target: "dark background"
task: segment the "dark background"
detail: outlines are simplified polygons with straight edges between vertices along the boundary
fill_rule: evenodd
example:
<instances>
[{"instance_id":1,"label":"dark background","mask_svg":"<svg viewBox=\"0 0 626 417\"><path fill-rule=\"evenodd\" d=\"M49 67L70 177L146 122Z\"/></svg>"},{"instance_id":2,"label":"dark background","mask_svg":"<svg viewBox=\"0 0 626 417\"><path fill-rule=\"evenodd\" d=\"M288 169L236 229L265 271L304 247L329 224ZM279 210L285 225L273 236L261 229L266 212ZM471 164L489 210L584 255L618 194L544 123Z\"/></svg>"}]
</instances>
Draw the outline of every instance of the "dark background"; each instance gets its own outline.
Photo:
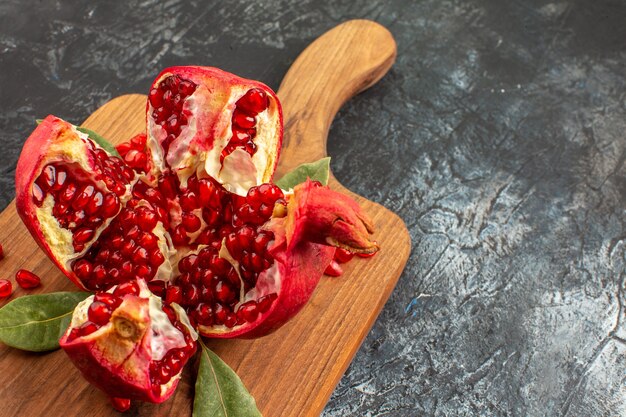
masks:
<instances>
[{"instance_id":1,"label":"dark background","mask_svg":"<svg viewBox=\"0 0 626 417\"><path fill-rule=\"evenodd\" d=\"M308 43L340 22L356 17L373 19L388 27L398 41L398 62L381 82L345 105L332 126L328 146L334 173L349 188L398 212L410 230L414 246L408 265L394 293L326 407L325 416L626 416L626 290L624 286L626 182L626 1L506 1L502 0L280 1L81 1L0 0L0 206L5 207L14 196L14 168L23 142L34 126L34 120L51 113L77 123L114 96L132 92L146 93L153 77L165 66L187 64L212 65L277 86L292 62Z\"/></svg>"}]
</instances>

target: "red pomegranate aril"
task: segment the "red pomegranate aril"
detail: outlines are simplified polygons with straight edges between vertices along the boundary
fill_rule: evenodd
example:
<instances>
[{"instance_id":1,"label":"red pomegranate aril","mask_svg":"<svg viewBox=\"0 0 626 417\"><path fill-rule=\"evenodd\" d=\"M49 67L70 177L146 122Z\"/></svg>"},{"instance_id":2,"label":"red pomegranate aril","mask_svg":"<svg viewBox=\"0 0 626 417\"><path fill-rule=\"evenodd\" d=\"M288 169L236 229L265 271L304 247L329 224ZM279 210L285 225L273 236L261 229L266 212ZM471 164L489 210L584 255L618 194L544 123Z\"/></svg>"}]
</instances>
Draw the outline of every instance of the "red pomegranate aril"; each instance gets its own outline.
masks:
<instances>
[{"instance_id":1,"label":"red pomegranate aril","mask_svg":"<svg viewBox=\"0 0 626 417\"><path fill-rule=\"evenodd\" d=\"M79 329L78 327L78 336L82 337L93 333L98 330L99 326L92 322L88 321L84 323L83 323Z\"/></svg>"},{"instance_id":2,"label":"red pomegranate aril","mask_svg":"<svg viewBox=\"0 0 626 417\"><path fill-rule=\"evenodd\" d=\"M165 259L163 255L160 251L159 249L154 249L150 255L150 264L155 267L161 265L164 261Z\"/></svg>"},{"instance_id":3,"label":"red pomegranate aril","mask_svg":"<svg viewBox=\"0 0 626 417\"><path fill-rule=\"evenodd\" d=\"M176 176L171 174L166 174L158 180L158 186L161 193L164 197L169 199L173 199L177 196L178 190L178 181Z\"/></svg>"},{"instance_id":4,"label":"red pomegranate aril","mask_svg":"<svg viewBox=\"0 0 626 417\"><path fill-rule=\"evenodd\" d=\"M87 207L87 213L91 215L92 216L96 215L102 206L103 206L104 198L103 194L100 192L96 192L90 200Z\"/></svg>"},{"instance_id":5,"label":"red pomegranate aril","mask_svg":"<svg viewBox=\"0 0 626 417\"><path fill-rule=\"evenodd\" d=\"M238 100L236 104L237 108L250 115L255 116L259 113L265 110L269 107L269 100L266 93L262 90L257 88L253 88Z\"/></svg>"},{"instance_id":6,"label":"red pomegranate aril","mask_svg":"<svg viewBox=\"0 0 626 417\"><path fill-rule=\"evenodd\" d=\"M220 301L224 303L228 303L234 300L236 294L232 289L229 284L223 281L219 281L215 286L214 291L216 298Z\"/></svg>"},{"instance_id":7,"label":"red pomegranate aril","mask_svg":"<svg viewBox=\"0 0 626 417\"><path fill-rule=\"evenodd\" d=\"M160 280L156 280L148 282L148 287L151 292L160 297L163 297L165 292L165 282Z\"/></svg>"},{"instance_id":8,"label":"red pomegranate aril","mask_svg":"<svg viewBox=\"0 0 626 417\"><path fill-rule=\"evenodd\" d=\"M248 322L253 322L257 319L259 314L258 307L256 302L252 300L242 304L237 311L237 316Z\"/></svg>"},{"instance_id":9,"label":"red pomegranate aril","mask_svg":"<svg viewBox=\"0 0 626 417\"><path fill-rule=\"evenodd\" d=\"M30 289L38 287L41 283L41 279L36 275L30 271L28 271L25 269L19 269L15 275L15 281L17 281L18 285L26 290L30 290Z\"/></svg>"},{"instance_id":10,"label":"red pomegranate aril","mask_svg":"<svg viewBox=\"0 0 626 417\"><path fill-rule=\"evenodd\" d=\"M64 186L66 182L68 177L67 172L63 171L64 170L57 169L56 179L54 184L51 188L51 190L55 192L61 190Z\"/></svg>"},{"instance_id":11,"label":"red pomegranate aril","mask_svg":"<svg viewBox=\"0 0 626 417\"><path fill-rule=\"evenodd\" d=\"M332 260L325 270L324 273L325 274L332 277L337 277L343 274L343 271L341 267L337 261L333 260Z\"/></svg>"},{"instance_id":12,"label":"red pomegranate aril","mask_svg":"<svg viewBox=\"0 0 626 417\"><path fill-rule=\"evenodd\" d=\"M34 201L36 205L40 207L43 203L45 196L44 192L41 188L37 183L33 183L32 186L32 196Z\"/></svg>"},{"instance_id":13,"label":"red pomegranate aril","mask_svg":"<svg viewBox=\"0 0 626 417\"><path fill-rule=\"evenodd\" d=\"M122 301L120 298L113 294L105 292L101 292L103 293L97 293L94 297L94 301L101 302L103 303L112 309L116 308L120 305Z\"/></svg>"},{"instance_id":14,"label":"red pomegranate aril","mask_svg":"<svg viewBox=\"0 0 626 417\"><path fill-rule=\"evenodd\" d=\"M166 293L165 300L168 304L174 303L181 304L182 302L183 297L183 293L180 287L176 286L171 286L166 289Z\"/></svg>"},{"instance_id":15,"label":"red pomegranate aril","mask_svg":"<svg viewBox=\"0 0 626 417\"><path fill-rule=\"evenodd\" d=\"M175 245L180 246L184 246L189 244L189 238L187 234L187 233L182 225L178 225L174 230L172 234L172 240Z\"/></svg>"},{"instance_id":16,"label":"red pomegranate aril","mask_svg":"<svg viewBox=\"0 0 626 417\"><path fill-rule=\"evenodd\" d=\"M4 252L3 247L0 243L0 260L4 259Z\"/></svg>"},{"instance_id":17,"label":"red pomegranate aril","mask_svg":"<svg viewBox=\"0 0 626 417\"><path fill-rule=\"evenodd\" d=\"M139 287L136 281L129 281L120 284L116 287L113 294L118 297L122 297L126 295L130 294L138 296L140 291Z\"/></svg>"},{"instance_id":18,"label":"red pomegranate aril","mask_svg":"<svg viewBox=\"0 0 626 417\"><path fill-rule=\"evenodd\" d=\"M192 284L188 287L184 289L184 298L182 302L190 306L195 306L198 302L200 298L200 292L196 286Z\"/></svg>"},{"instance_id":19,"label":"red pomegranate aril","mask_svg":"<svg viewBox=\"0 0 626 417\"><path fill-rule=\"evenodd\" d=\"M354 256L354 254L342 248L337 248L334 256L334 260L335 260L339 263L345 263L351 260Z\"/></svg>"},{"instance_id":20,"label":"red pomegranate aril","mask_svg":"<svg viewBox=\"0 0 626 417\"><path fill-rule=\"evenodd\" d=\"M180 196L180 204L181 208L185 211L191 211L198 207L198 202L197 198L196 193L190 190L189 190Z\"/></svg>"},{"instance_id":21,"label":"red pomegranate aril","mask_svg":"<svg viewBox=\"0 0 626 417\"><path fill-rule=\"evenodd\" d=\"M92 265L88 260L82 259L76 262L72 268L73 270L79 278L84 279L88 278L91 274L93 270L93 266Z\"/></svg>"},{"instance_id":22,"label":"red pomegranate aril","mask_svg":"<svg viewBox=\"0 0 626 417\"><path fill-rule=\"evenodd\" d=\"M79 244L83 244L87 242L93 238L94 234L94 230L92 229L87 228L83 228L78 230L74 233L74 243Z\"/></svg>"},{"instance_id":23,"label":"red pomegranate aril","mask_svg":"<svg viewBox=\"0 0 626 417\"><path fill-rule=\"evenodd\" d=\"M192 254L180 260L178 265L179 267L179 271L182 273L189 273L193 272L193 270L198 258L197 255Z\"/></svg>"},{"instance_id":24,"label":"red pomegranate aril","mask_svg":"<svg viewBox=\"0 0 626 417\"><path fill-rule=\"evenodd\" d=\"M104 200L101 214L106 218L112 217L114 215L118 213L120 206L120 202L118 196L112 193L108 193L104 198Z\"/></svg>"},{"instance_id":25,"label":"red pomegranate aril","mask_svg":"<svg viewBox=\"0 0 626 417\"><path fill-rule=\"evenodd\" d=\"M107 274L106 268L101 264L97 264L93 269L93 278L94 278L98 281L103 281Z\"/></svg>"},{"instance_id":26,"label":"red pomegranate aril","mask_svg":"<svg viewBox=\"0 0 626 417\"><path fill-rule=\"evenodd\" d=\"M134 272L134 264L130 261L124 261L122 264L121 269L121 273L123 278L128 279L133 278Z\"/></svg>"},{"instance_id":27,"label":"red pomegranate aril","mask_svg":"<svg viewBox=\"0 0 626 417\"><path fill-rule=\"evenodd\" d=\"M156 270L151 268L149 265L139 265L135 268L135 272L137 276L137 277L141 278L148 279L152 278L156 273Z\"/></svg>"},{"instance_id":28,"label":"red pomegranate aril","mask_svg":"<svg viewBox=\"0 0 626 417\"><path fill-rule=\"evenodd\" d=\"M186 231L190 233L196 232L196 231L200 229L201 225L201 221L200 220L197 216L192 213L183 213L182 216L182 224Z\"/></svg>"},{"instance_id":29,"label":"red pomegranate aril","mask_svg":"<svg viewBox=\"0 0 626 417\"><path fill-rule=\"evenodd\" d=\"M75 210L79 210L85 208L89 202L95 191L94 185L85 185L81 190L78 195L73 201L72 206Z\"/></svg>"},{"instance_id":30,"label":"red pomegranate aril","mask_svg":"<svg viewBox=\"0 0 626 417\"><path fill-rule=\"evenodd\" d=\"M244 113L244 112L237 108L233 113L232 121L233 119L233 124L241 128L245 129L249 129L255 127L256 121L254 117Z\"/></svg>"},{"instance_id":31,"label":"red pomegranate aril","mask_svg":"<svg viewBox=\"0 0 626 417\"><path fill-rule=\"evenodd\" d=\"M101 326L105 324L109 321L112 312L110 307L103 302L98 301L94 301L88 308L88 317L90 321L96 324Z\"/></svg>"},{"instance_id":32,"label":"red pomegranate aril","mask_svg":"<svg viewBox=\"0 0 626 417\"><path fill-rule=\"evenodd\" d=\"M168 364L164 363L161 363L159 367L157 369L156 376L156 380L157 380L159 384L165 384L171 379L172 373L172 372Z\"/></svg>"},{"instance_id":33,"label":"red pomegranate aril","mask_svg":"<svg viewBox=\"0 0 626 417\"><path fill-rule=\"evenodd\" d=\"M68 203L72 201L76 194L77 190L77 186L73 183L69 183L63 190L59 197L62 202Z\"/></svg>"},{"instance_id":34,"label":"red pomegranate aril","mask_svg":"<svg viewBox=\"0 0 626 417\"><path fill-rule=\"evenodd\" d=\"M6 279L0 279L0 299L6 298L10 296L12 294L13 290L11 281L10 281Z\"/></svg>"},{"instance_id":35,"label":"red pomegranate aril","mask_svg":"<svg viewBox=\"0 0 626 417\"><path fill-rule=\"evenodd\" d=\"M139 245L147 249L153 249L157 247L158 245L158 240L154 234L148 232L144 232L141 236L138 241Z\"/></svg>"},{"instance_id":36,"label":"red pomegranate aril","mask_svg":"<svg viewBox=\"0 0 626 417\"><path fill-rule=\"evenodd\" d=\"M149 259L149 255L147 250L145 248L141 247L137 247L134 252L132 257L134 262L144 264L142 263L147 263Z\"/></svg>"},{"instance_id":37,"label":"red pomegranate aril","mask_svg":"<svg viewBox=\"0 0 626 417\"><path fill-rule=\"evenodd\" d=\"M257 302L259 313L263 313L267 312L270 308L272 304L277 297L277 293L273 293L262 297L257 300Z\"/></svg>"},{"instance_id":38,"label":"red pomegranate aril","mask_svg":"<svg viewBox=\"0 0 626 417\"><path fill-rule=\"evenodd\" d=\"M44 190L48 190L54 186L56 182L56 168L51 165L47 165L43 170L39 178L39 182Z\"/></svg>"},{"instance_id":39,"label":"red pomegranate aril","mask_svg":"<svg viewBox=\"0 0 626 417\"><path fill-rule=\"evenodd\" d=\"M132 240L127 240L122 247L121 250L122 255L129 257L134 253L136 247L136 243L131 239Z\"/></svg>"},{"instance_id":40,"label":"red pomegranate aril","mask_svg":"<svg viewBox=\"0 0 626 417\"><path fill-rule=\"evenodd\" d=\"M115 397L110 397L110 401L115 410L119 412L125 412L129 410L131 405L131 401L130 399Z\"/></svg>"}]
</instances>

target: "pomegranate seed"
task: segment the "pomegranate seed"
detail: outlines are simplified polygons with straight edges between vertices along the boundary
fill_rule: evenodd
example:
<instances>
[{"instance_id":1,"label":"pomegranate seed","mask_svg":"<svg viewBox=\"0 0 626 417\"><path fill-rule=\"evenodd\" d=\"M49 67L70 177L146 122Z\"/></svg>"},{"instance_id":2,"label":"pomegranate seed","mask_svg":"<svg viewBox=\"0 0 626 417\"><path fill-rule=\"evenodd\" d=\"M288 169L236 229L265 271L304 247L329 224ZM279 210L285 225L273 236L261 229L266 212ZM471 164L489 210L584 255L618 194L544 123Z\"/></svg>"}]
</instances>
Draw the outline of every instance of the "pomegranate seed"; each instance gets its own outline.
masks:
<instances>
[{"instance_id":1,"label":"pomegranate seed","mask_svg":"<svg viewBox=\"0 0 626 417\"><path fill-rule=\"evenodd\" d=\"M101 214L106 218L111 217L118 213L120 206L120 202L118 196L112 193L108 193L104 198L103 206Z\"/></svg>"},{"instance_id":2,"label":"pomegranate seed","mask_svg":"<svg viewBox=\"0 0 626 417\"><path fill-rule=\"evenodd\" d=\"M176 349L172 351L166 356L165 361L172 371L173 374L176 374L181 371L184 361L186 357L184 351Z\"/></svg>"},{"instance_id":3,"label":"pomegranate seed","mask_svg":"<svg viewBox=\"0 0 626 417\"><path fill-rule=\"evenodd\" d=\"M115 397L110 397L110 401L113 407L114 408L119 412L125 412L129 410L131 405L131 401L130 399Z\"/></svg>"},{"instance_id":4,"label":"pomegranate seed","mask_svg":"<svg viewBox=\"0 0 626 417\"><path fill-rule=\"evenodd\" d=\"M172 240L175 245L179 246L183 246L188 245L189 241L189 238L183 226L181 225L180 225L175 228L173 233L172 236Z\"/></svg>"},{"instance_id":5,"label":"pomegranate seed","mask_svg":"<svg viewBox=\"0 0 626 417\"><path fill-rule=\"evenodd\" d=\"M6 279L0 279L0 299L9 297L12 293L13 290L11 281L10 281Z\"/></svg>"},{"instance_id":6,"label":"pomegranate seed","mask_svg":"<svg viewBox=\"0 0 626 417\"><path fill-rule=\"evenodd\" d=\"M122 276L126 279L132 278L133 276L134 270L134 266L132 262L130 261L124 261L121 268L121 272Z\"/></svg>"},{"instance_id":7,"label":"pomegranate seed","mask_svg":"<svg viewBox=\"0 0 626 417\"><path fill-rule=\"evenodd\" d=\"M135 136L130 140L130 141L134 148L140 150L146 149L145 148L147 141L147 136L144 134L139 134Z\"/></svg>"},{"instance_id":8,"label":"pomegranate seed","mask_svg":"<svg viewBox=\"0 0 626 417\"><path fill-rule=\"evenodd\" d=\"M246 114L237 108L233 113L232 122L233 120L233 125L243 129L249 129L254 127L256 123L255 117Z\"/></svg>"},{"instance_id":9,"label":"pomegranate seed","mask_svg":"<svg viewBox=\"0 0 626 417\"><path fill-rule=\"evenodd\" d=\"M181 288L177 286L171 286L167 288L166 293L166 302L169 304L174 303L181 304L182 302L183 294Z\"/></svg>"},{"instance_id":10,"label":"pomegranate seed","mask_svg":"<svg viewBox=\"0 0 626 417\"><path fill-rule=\"evenodd\" d=\"M73 270L79 278L84 279L88 278L91 274L93 270L93 266L92 265L88 260L82 259L74 263Z\"/></svg>"},{"instance_id":11,"label":"pomegranate seed","mask_svg":"<svg viewBox=\"0 0 626 417\"><path fill-rule=\"evenodd\" d=\"M169 199L173 199L176 197L178 190L178 181L176 176L171 174L162 177L159 179L158 184L159 189L164 197Z\"/></svg>"},{"instance_id":12,"label":"pomegranate seed","mask_svg":"<svg viewBox=\"0 0 626 417\"><path fill-rule=\"evenodd\" d=\"M4 252L3 247L0 243L0 259L1 261L4 257Z\"/></svg>"},{"instance_id":13,"label":"pomegranate seed","mask_svg":"<svg viewBox=\"0 0 626 417\"><path fill-rule=\"evenodd\" d=\"M114 295L118 297L122 297L129 294L133 295L138 296L140 291L139 287L136 281L130 281L118 285L114 291Z\"/></svg>"},{"instance_id":14,"label":"pomegranate seed","mask_svg":"<svg viewBox=\"0 0 626 417\"><path fill-rule=\"evenodd\" d=\"M176 314L173 308L170 306L166 304L162 306L162 310L167 314L168 318L172 323L176 322L177 318Z\"/></svg>"},{"instance_id":15,"label":"pomegranate seed","mask_svg":"<svg viewBox=\"0 0 626 417\"><path fill-rule=\"evenodd\" d=\"M158 248L154 250L153 250L151 254L150 255L150 264L154 267L156 267L162 264L165 260L163 255Z\"/></svg>"},{"instance_id":16,"label":"pomegranate seed","mask_svg":"<svg viewBox=\"0 0 626 417\"><path fill-rule=\"evenodd\" d=\"M96 192L89 202L88 206L87 207L87 212L91 215L93 216L97 214L101 207L103 206L104 198L103 194L100 192Z\"/></svg>"},{"instance_id":17,"label":"pomegranate seed","mask_svg":"<svg viewBox=\"0 0 626 417\"><path fill-rule=\"evenodd\" d=\"M166 282L158 280L160 281L154 281L148 282L148 288L149 288L151 292L160 297L164 296L165 290L165 283Z\"/></svg>"},{"instance_id":18,"label":"pomegranate seed","mask_svg":"<svg viewBox=\"0 0 626 417\"><path fill-rule=\"evenodd\" d=\"M183 213L182 216L182 224L186 231L190 233L196 232L196 231L200 229L201 225L201 222L199 218L192 213Z\"/></svg>"},{"instance_id":19,"label":"pomegranate seed","mask_svg":"<svg viewBox=\"0 0 626 417\"><path fill-rule=\"evenodd\" d=\"M196 263L197 259L197 255L192 254L180 260L178 265L179 267L179 271L182 273L187 273L192 272Z\"/></svg>"},{"instance_id":20,"label":"pomegranate seed","mask_svg":"<svg viewBox=\"0 0 626 417\"><path fill-rule=\"evenodd\" d=\"M132 258L133 261L139 264L143 264L148 262L149 256L148 251L144 248L142 247L138 247L134 252Z\"/></svg>"},{"instance_id":21,"label":"pomegranate seed","mask_svg":"<svg viewBox=\"0 0 626 417\"><path fill-rule=\"evenodd\" d=\"M192 306L197 304L200 298L200 292L196 286L193 284L186 288L185 287L183 301L186 305L188 305Z\"/></svg>"},{"instance_id":22,"label":"pomegranate seed","mask_svg":"<svg viewBox=\"0 0 626 417\"><path fill-rule=\"evenodd\" d=\"M101 281L106 277L107 271L106 273L106 268L101 264L97 264L93 269L93 276L97 281Z\"/></svg>"},{"instance_id":23,"label":"pomegranate seed","mask_svg":"<svg viewBox=\"0 0 626 417\"><path fill-rule=\"evenodd\" d=\"M231 301L235 298L235 294L229 284L223 281L218 281L214 289L214 293L217 299L223 303L227 303Z\"/></svg>"},{"instance_id":24,"label":"pomegranate seed","mask_svg":"<svg viewBox=\"0 0 626 417\"><path fill-rule=\"evenodd\" d=\"M79 334L79 336L86 336L98 330L99 326L93 322L87 321L81 325L78 330Z\"/></svg>"},{"instance_id":25,"label":"pomegranate seed","mask_svg":"<svg viewBox=\"0 0 626 417\"><path fill-rule=\"evenodd\" d=\"M162 106L163 102L163 98L162 93L156 88L150 89L149 98L150 103L154 109Z\"/></svg>"},{"instance_id":26,"label":"pomegranate seed","mask_svg":"<svg viewBox=\"0 0 626 417\"><path fill-rule=\"evenodd\" d=\"M191 211L198 207L198 201L195 192L189 190L180 196L180 204L181 208L185 211Z\"/></svg>"},{"instance_id":27,"label":"pomegranate seed","mask_svg":"<svg viewBox=\"0 0 626 417\"><path fill-rule=\"evenodd\" d=\"M94 185L85 185L78 194L78 195L73 202L72 206L75 210L79 210L85 208L89 202L95 191Z\"/></svg>"},{"instance_id":28,"label":"pomegranate seed","mask_svg":"<svg viewBox=\"0 0 626 417\"><path fill-rule=\"evenodd\" d=\"M254 88L249 91L237 101L236 106L243 111L253 116L263 111L269 107L269 100L266 93L262 89Z\"/></svg>"},{"instance_id":29,"label":"pomegranate seed","mask_svg":"<svg viewBox=\"0 0 626 417\"><path fill-rule=\"evenodd\" d=\"M349 261L354 257L353 253L347 250L341 248L337 248L335 252L334 259L336 261L339 263L345 263Z\"/></svg>"},{"instance_id":30,"label":"pomegranate seed","mask_svg":"<svg viewBox=\"0 0 626 417\"><path fill-rule=\"evenodd\" d=\"M62 202L68 203L72 201L77 191L77 186L73 183L69 183L64 189L60 195L59 197Z\"/></svg>"},{"instance_id":31,"label":"pomegranate seed","mask_svg":"<svg viewBox=\"0 0 626 417\"><path fill-rule=\"evenodd\" d=\"M32 193L33 199L36 205L40 207L43 203L45 196L45 194L37 183L33 183L32 188Z\"/></svg>"},{"instance_id":32,"label":"pomegranate seed","mask_svg":"<svg viewBox=\"0 0 626 417\"><path fill-rule=\"evenodd\" d=\"M26 289L30 289L38 287L41 283L40 278L32 272L24 269L19 269L16 274L16 281L20 287Z\"/></svg>"},{"instance_id":33,"label":"pomegranate seed","mask_svg":"<svg viewBox=\"0 0 626 417\"><path fill-rule=\"evenodd\" d=\"M267 312L273 303L277 298L277 294L276 293L272 293L258 299L257 301L259 313L263 313Z\"/></svg>"},{"instance_id":34,"label":"pomegranate seed","mask_svg":"<svg viewBox=\"0 0 626 417\"><path fill-rule=\"evenodd\" d=\"M47 165L43 170L39 177L39 181L43 190L48 190L54 186L56 182L56 168L51 165Z\"/></svg>"},{"instance_id":35,"label":"pomegranate seed","mask_svg":"<svg viewBox=\"0 0 626 417\"><path fill-rule=\"evenodd\" d=\"M252 300L242 304L239 308L237 312L237 316L240 317L247 322L253 322L257 319L259 314L258 307L256 302Z\"/></svg>"},{"instance_id":36,"label":"pomegranate seed","mask_svg":"<svg viewBox=\"0 0 626 417\"><path fill-rule=\"evenodd\" d=\"M156 270L154 270L148 265L139 265L135 268L135 272L137 276L141 278L148 279L152 278L156 273Z\"/></svg>"},{"instance_id":37,"label":"pomegranate seed","mask_svg":"<svg viewBox=\"0 0 626 417\"><path fill-rule=\"evenodd\" d=\"M92 229L86 228L82 228L74 233L74 242L77 244L83 244L87 242L93 238L94 234L94 230Z\"/></svg>"},{"instance_id":38,"label":"pomegranate seed","mask_svg":"<svg viewBox=\"0 0 626 417\"><path fill-rule=\"evenodd\" d=\"M61 190L64 186L67 180L68 176L66 172L60 169L57 169L56 179L55 183L52 187L52 191L57 191Z\"/></svg>"},{"instance_id":39,"label":"pomegranate seed","mask_svg":"<svg viewBox=\"0 0 626 417\"><path fill-rule=\"evenodd\" d=\"M213 310L210 305L205 303L201 303L196 306L195 312L196 320L202 325L208 326L212 324L213 318Z\"/></svg>"},{"instance_id":40,"label":"pomegranate seed","mask_svg":"<svg viewBox=\"0 0 626 417\"><path fill-rule=\"evenodd\" d=\"M95 301L88 307L88 317L90 321L101 326L107 323L111 316L111 308L103 302Z\"/></svg>"},{"instance_id":41,"label":"pomegranate seed","mask_svg":"<svg viewBox=\"0 0 626 417\"><path fill-rule=\"evenodd\" d=\"M153 249L157 247L158 245L158 240L155 235L154 235L150 233L146 232L141 235L141 236L138 242L140 246L141 246L147 249Z\"/></svg>"},{"instance_id":42,"label":"pomegranate seed","mask_svg":"<svg viewBox=\"0 0 626 417\"><path fill-rule=\"evenodd\" d=\"M179 89L180 93L184 96L188 96L192 94L195 90L197 85L192 82L187 80L183 80L179 85Z\"/></svg>"},{"instance_id":43,"label":"pomegranate seed","mask_svg":"<svg viewBox=\"0 0 626 417\"><path fill-rule=\"evenodd\" d=\"M112 310L116 308L121 304L122 300L118 297L113 294L105 292L95 294L94 301L103 303L112 309Z\"/></svg>"},{"instance_id":44,"label":"pomegranate seed","mask_svg":"<svg viewBox=\"0 0 626 417\"><path fill-rule=\"evenodd\" d=\"M132 255L134 253L136 246L135 242L132 239L125 242L121 249L121 253L125 256L128 257Z\"/></svg>"},{"instance_id":45,"label":"pomegranate seed","mask_svg":"<svg viewBox=\"0 0 626 417\"><path fill-rule=\"evenodd\" d=\"M327 267L324 272L324 274L325 274L332 277L337 277L343 274L343 271L341 267L337 261L333 260L332 259L330 263Z\"/></svg>"},{"instance_id":46,"label":"pomegranate seed","mask_svg":"<svg viewBox=\"0 0 626 417\"><path fill-rule=\"evenodd\" d=\"M171 379L172 373L171 369L170 369L169 365L166 364L162 362L158 368L157 367L156 378L160 385L161 384L165 384Z\"/></svg>"}]
</instances>

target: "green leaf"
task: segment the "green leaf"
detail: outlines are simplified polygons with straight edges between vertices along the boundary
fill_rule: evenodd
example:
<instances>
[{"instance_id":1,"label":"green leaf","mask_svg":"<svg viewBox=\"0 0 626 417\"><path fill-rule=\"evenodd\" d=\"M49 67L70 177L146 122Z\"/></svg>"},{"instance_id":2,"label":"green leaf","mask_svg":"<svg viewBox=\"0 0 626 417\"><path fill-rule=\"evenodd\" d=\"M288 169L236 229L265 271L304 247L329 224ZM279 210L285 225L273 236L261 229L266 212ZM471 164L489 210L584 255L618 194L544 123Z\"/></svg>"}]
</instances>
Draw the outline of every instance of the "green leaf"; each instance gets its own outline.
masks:
<instances>
[{"instance_id":1,"label":"green leaf","mask_svg":"<svg viewBox=\"0 0 626 417\"><path fill-rule=\"evenodd\" d=\"M103 137L91 130L86 128L76 126L77 130L81 132L89 135L89 138L95 142L110 154L114 156L121 157L113 145Z\"/></svg>"},{"instance_id":2,"label":"green leaf","mask_svg":"<svg viewBox=\"0 0 626 417\"><path fill-rule=\"evenodd\" d=\"M247 390L235 372L214 353L207 348L200 339L202 349L200 363L195 388L195 394L193 410L193 417L262 417L256 406L256 402Z\"/></svg>"},{"instance_id":3,"label":"green leaf","mask_svg":"<svg viewBox=\"0 0 626 417\"><path fill-rule=\"evenodd\" d=\"M327 185L330 171L330 157L325 157L315 162L302 164L286 174L279 180L274 183L284 190L288 190L305 181L308 177L312 180L320 181L323 185Z\"/></svg>"},{"instance_id":4,"label":"green leaf","mask_svg":"<svg viewBox=\"0 0 626 417\"><path fill-rule=\"evenodd\" d=\"M78 303L88 297L91 293L83 292L58 292L52 293L20 297L10 302L0 309L0 340L7 345L24 350L37 352L53 350L59 348L59 339L67 328L71 319L72 313Z\"/></svg>"}]
</instances>

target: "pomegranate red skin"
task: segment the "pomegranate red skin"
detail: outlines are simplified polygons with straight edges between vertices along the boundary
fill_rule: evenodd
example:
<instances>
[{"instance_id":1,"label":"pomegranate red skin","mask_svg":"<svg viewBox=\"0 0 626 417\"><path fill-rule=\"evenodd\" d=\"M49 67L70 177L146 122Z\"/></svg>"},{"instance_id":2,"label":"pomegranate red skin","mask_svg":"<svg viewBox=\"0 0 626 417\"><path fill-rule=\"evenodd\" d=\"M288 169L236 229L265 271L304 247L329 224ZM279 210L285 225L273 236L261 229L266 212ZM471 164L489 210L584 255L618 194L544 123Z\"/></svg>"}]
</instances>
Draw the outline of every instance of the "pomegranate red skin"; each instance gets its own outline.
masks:
<instances>
[{"instance_id":1,"label":"pomegranate red skin","mask_svg":"<svg viewBox=\"0 0 626 417\"><path fill-rule=\"evenodd\" d=\"M28 138L25 143L17 163L15 179L16 185L16 203L17 211L27 228L39 246L61 271L67 276L81 289L87 290L79 278L58 259L47 244L36 214L36 206L33 201L32 194L32 186L46 164L46 158L53 141L63 135L71 132L72 126L68 123L50 114L41 122Z\"/></svg>"},{"instance_id":2,"label":"pomegranate red skin","mask_svg":"<svg viewBox=\"0 0 626 417\"><path fill-rule=\"evenodd\" d=\"M259 88L272 98L277 108L278 114L274 128L278 140L275 146L275 153L273 163L270 167L265 168L270 175L264 179L264 182L271 182L280 156L283 138L283 119L282 108L279 100L273 90L263 83L253 80L242 78L218 68L198 66L174 66L165 69L156 77L150 89L158 88L159 83L168 76L172 75L176 75L193 82L200 86L204 86L217 96L231 94L229 90L235 87L239 87L247 89ZM220 134L227 126L223 125L224 120L217 118L211 118L200 122L210 124L202 129L212 133L212 137ZM146 106L146 112L147 126L150 126L150 101L148 100ZM201 146L206 149L212 149L213 143L206 142ZM213 110L218 111L223 111L222 103L214 103L218 106Z\"/></svg>"}]
</instances>

